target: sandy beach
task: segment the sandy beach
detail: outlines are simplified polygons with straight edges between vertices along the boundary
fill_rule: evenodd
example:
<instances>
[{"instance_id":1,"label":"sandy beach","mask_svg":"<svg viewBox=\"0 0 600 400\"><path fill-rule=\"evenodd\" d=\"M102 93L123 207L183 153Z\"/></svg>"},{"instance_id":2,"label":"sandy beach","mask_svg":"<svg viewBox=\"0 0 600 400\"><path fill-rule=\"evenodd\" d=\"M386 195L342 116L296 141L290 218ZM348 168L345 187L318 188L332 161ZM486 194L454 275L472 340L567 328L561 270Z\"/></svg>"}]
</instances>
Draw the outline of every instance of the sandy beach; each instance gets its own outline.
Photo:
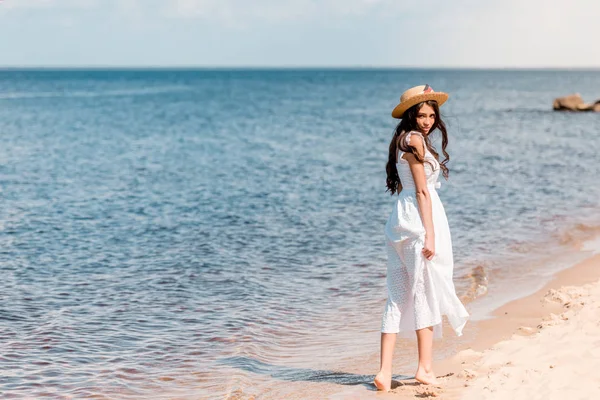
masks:
<instances>
[{"instance_id":1,"label":"sandy beach","mask_svg":"<svg viewBox=\"0 0 600 400\"><path fill-rule=\"evenodd\" d=\"M478 400L483 399L590 399L600 397L600 292L600 253L556 275L553 280L533 295L513 301L496 310L493 314L495 318L471 324L471 328L478 331L475 340L451 358L435 363L435 369L442 383L438 386L423 386L410 379L393 382L393 390L387 393L377 393L376 398L404 399L425 398ZM354 392L342 398L363 398Z\"/></svg>"}]
</instances>

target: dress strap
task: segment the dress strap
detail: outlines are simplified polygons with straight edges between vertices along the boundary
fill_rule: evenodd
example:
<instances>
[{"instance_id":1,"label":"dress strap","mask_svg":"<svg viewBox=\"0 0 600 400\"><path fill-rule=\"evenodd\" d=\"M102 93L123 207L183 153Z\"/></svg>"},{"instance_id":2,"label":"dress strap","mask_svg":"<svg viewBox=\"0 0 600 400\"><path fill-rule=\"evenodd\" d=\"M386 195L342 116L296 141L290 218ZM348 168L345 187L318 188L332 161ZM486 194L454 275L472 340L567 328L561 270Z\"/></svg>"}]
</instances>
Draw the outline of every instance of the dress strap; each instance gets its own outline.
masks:
<instances>
[{"instance_id":1,"label":"dress strap","mask_svg":"<svg viewBox=\"0 0 600 400\"><path fill-rule=\"evenodd\" d=\"M410 146L410 139L413 133L419 136L423 139L424 153L426 157L429 151L425 140L425 139L421 133L417 131L409 131L405 138L406 144L408 146Z\"/></svg>"},{"instance_id":2,"label":"dress strap","mask_svg":"<svg viewBox=\"0 0 600 400\"><path fill-rule=\"evenodd\" d=\"M406 139L405 140L407 145L410 145L410 139L412 135L412 134L416 134L422 138L425 143L425 139L421 133L417 131L411 131L406 135Z\"/></svg>"},{"instance_id":3,"label":"dress strap","mask_svg":"<svg viewBox=\"0 0 600 400\"><path fill-rule=\"evenodd\" d=\"M412 134L420 135L424 142L425 144L425 139L421 133L417 131L409 131L405 138L405 142L408 147L410 144L410 138ZM402 158L402 157L405 152L398 150L397 161L398 164ZM424 145L425 149L426 154L428 150L426 145ZM408 161L404 160L402 161L406 162Z\"/></svg>"}]
</instances>

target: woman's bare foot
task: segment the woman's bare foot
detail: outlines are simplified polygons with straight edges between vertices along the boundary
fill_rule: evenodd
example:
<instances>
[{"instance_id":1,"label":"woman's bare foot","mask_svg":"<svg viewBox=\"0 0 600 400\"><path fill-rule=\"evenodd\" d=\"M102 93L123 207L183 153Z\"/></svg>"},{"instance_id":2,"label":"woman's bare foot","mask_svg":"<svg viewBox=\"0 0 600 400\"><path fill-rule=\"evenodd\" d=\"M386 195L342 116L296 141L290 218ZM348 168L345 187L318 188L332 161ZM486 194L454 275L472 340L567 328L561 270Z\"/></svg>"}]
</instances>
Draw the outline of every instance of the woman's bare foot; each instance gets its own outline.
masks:
<instances>
[{"instance_id":1,"label":"woman's bare foot","mask_svg":"<svg viewBox=\"0 0 600 400\"><path fill-rule=\"evenodd\" d=\"M392 378L391 373L387 373L383 371L379 371L379 372L374 379L374 383L378 390L387 391L391 390L391 382Z\"/></svg>"},{"instance_id":2,"label":"woman's bare foot","mask_svg":"<svg viewBox=\"0 0 600 400\"><path fill-rule=\"evenodd\" d=\"M425 370L420 368L415 375L415 379L421 383L423 384L430 385L436 385L440 383L437 379L433 371L432 370L428 371Z\"/></svg>"}]
</instances>

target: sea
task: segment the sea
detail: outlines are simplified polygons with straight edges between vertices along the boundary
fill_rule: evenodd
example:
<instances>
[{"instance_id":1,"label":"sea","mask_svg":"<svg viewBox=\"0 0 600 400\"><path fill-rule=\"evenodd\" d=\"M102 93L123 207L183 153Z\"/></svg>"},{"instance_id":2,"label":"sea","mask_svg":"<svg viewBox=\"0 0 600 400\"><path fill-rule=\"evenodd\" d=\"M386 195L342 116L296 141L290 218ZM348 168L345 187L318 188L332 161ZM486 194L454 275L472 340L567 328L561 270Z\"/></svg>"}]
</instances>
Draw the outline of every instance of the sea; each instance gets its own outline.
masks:
<instances>
[{"instance_id":1,"label":"sea","mask_svg":"<svg viewBox=\"0 0 600 400\"><path fill-rule=\"evenodd\" d=\"M579 92L586 101L600 100L600 70L305 69L3 69L0 74L0 393L4 399L257 399L326 398L320 387L368 386L377 370L356 364L378 354L381 318L385 301L386 260L384 226L397 198L385 190L388 147L397 123L390 115L403 90L424 83L451 95L440 111L448 128L449 180L441 178L439 193L447 214L453 242L455 287L474 320L487 318L493 308L539 289L553 274L592 254L600 229L600 113L552 111L553 98ZM434 131L431 141L441 155L441 135ZM349 364L361 373L347 373Z\"/></svg>"}]
</instances>

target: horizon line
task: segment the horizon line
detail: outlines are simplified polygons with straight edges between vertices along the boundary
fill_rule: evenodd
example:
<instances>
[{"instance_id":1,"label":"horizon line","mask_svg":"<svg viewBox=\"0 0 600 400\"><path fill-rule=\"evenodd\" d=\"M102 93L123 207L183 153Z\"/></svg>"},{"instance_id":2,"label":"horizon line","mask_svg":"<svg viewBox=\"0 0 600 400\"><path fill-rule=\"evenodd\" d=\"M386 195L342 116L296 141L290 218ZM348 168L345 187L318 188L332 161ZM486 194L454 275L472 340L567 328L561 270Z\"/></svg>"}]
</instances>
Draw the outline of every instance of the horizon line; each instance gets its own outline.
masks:
<instances>
[{"instance_id":1,"label":"horizon line","mask_svg":"<svg viewBox=\"0 0 600 400\"><path fill-rule=\"evenodd\" d=\"M170 66L144 65L24 65L20 66L4 65L0 65L0 71L19 70L208 70L212 71L251 70L458 70L476 70L521 71L567 71L571 70L578 71L600 71L600 66L411 66L407 65L401 66L365 66L355 65L321 66L317 65L307 66L295 66L291 65L271 66L236 66L216 65L212 66L192 65L174 65Z\"/></svg>"}]
</instances>

